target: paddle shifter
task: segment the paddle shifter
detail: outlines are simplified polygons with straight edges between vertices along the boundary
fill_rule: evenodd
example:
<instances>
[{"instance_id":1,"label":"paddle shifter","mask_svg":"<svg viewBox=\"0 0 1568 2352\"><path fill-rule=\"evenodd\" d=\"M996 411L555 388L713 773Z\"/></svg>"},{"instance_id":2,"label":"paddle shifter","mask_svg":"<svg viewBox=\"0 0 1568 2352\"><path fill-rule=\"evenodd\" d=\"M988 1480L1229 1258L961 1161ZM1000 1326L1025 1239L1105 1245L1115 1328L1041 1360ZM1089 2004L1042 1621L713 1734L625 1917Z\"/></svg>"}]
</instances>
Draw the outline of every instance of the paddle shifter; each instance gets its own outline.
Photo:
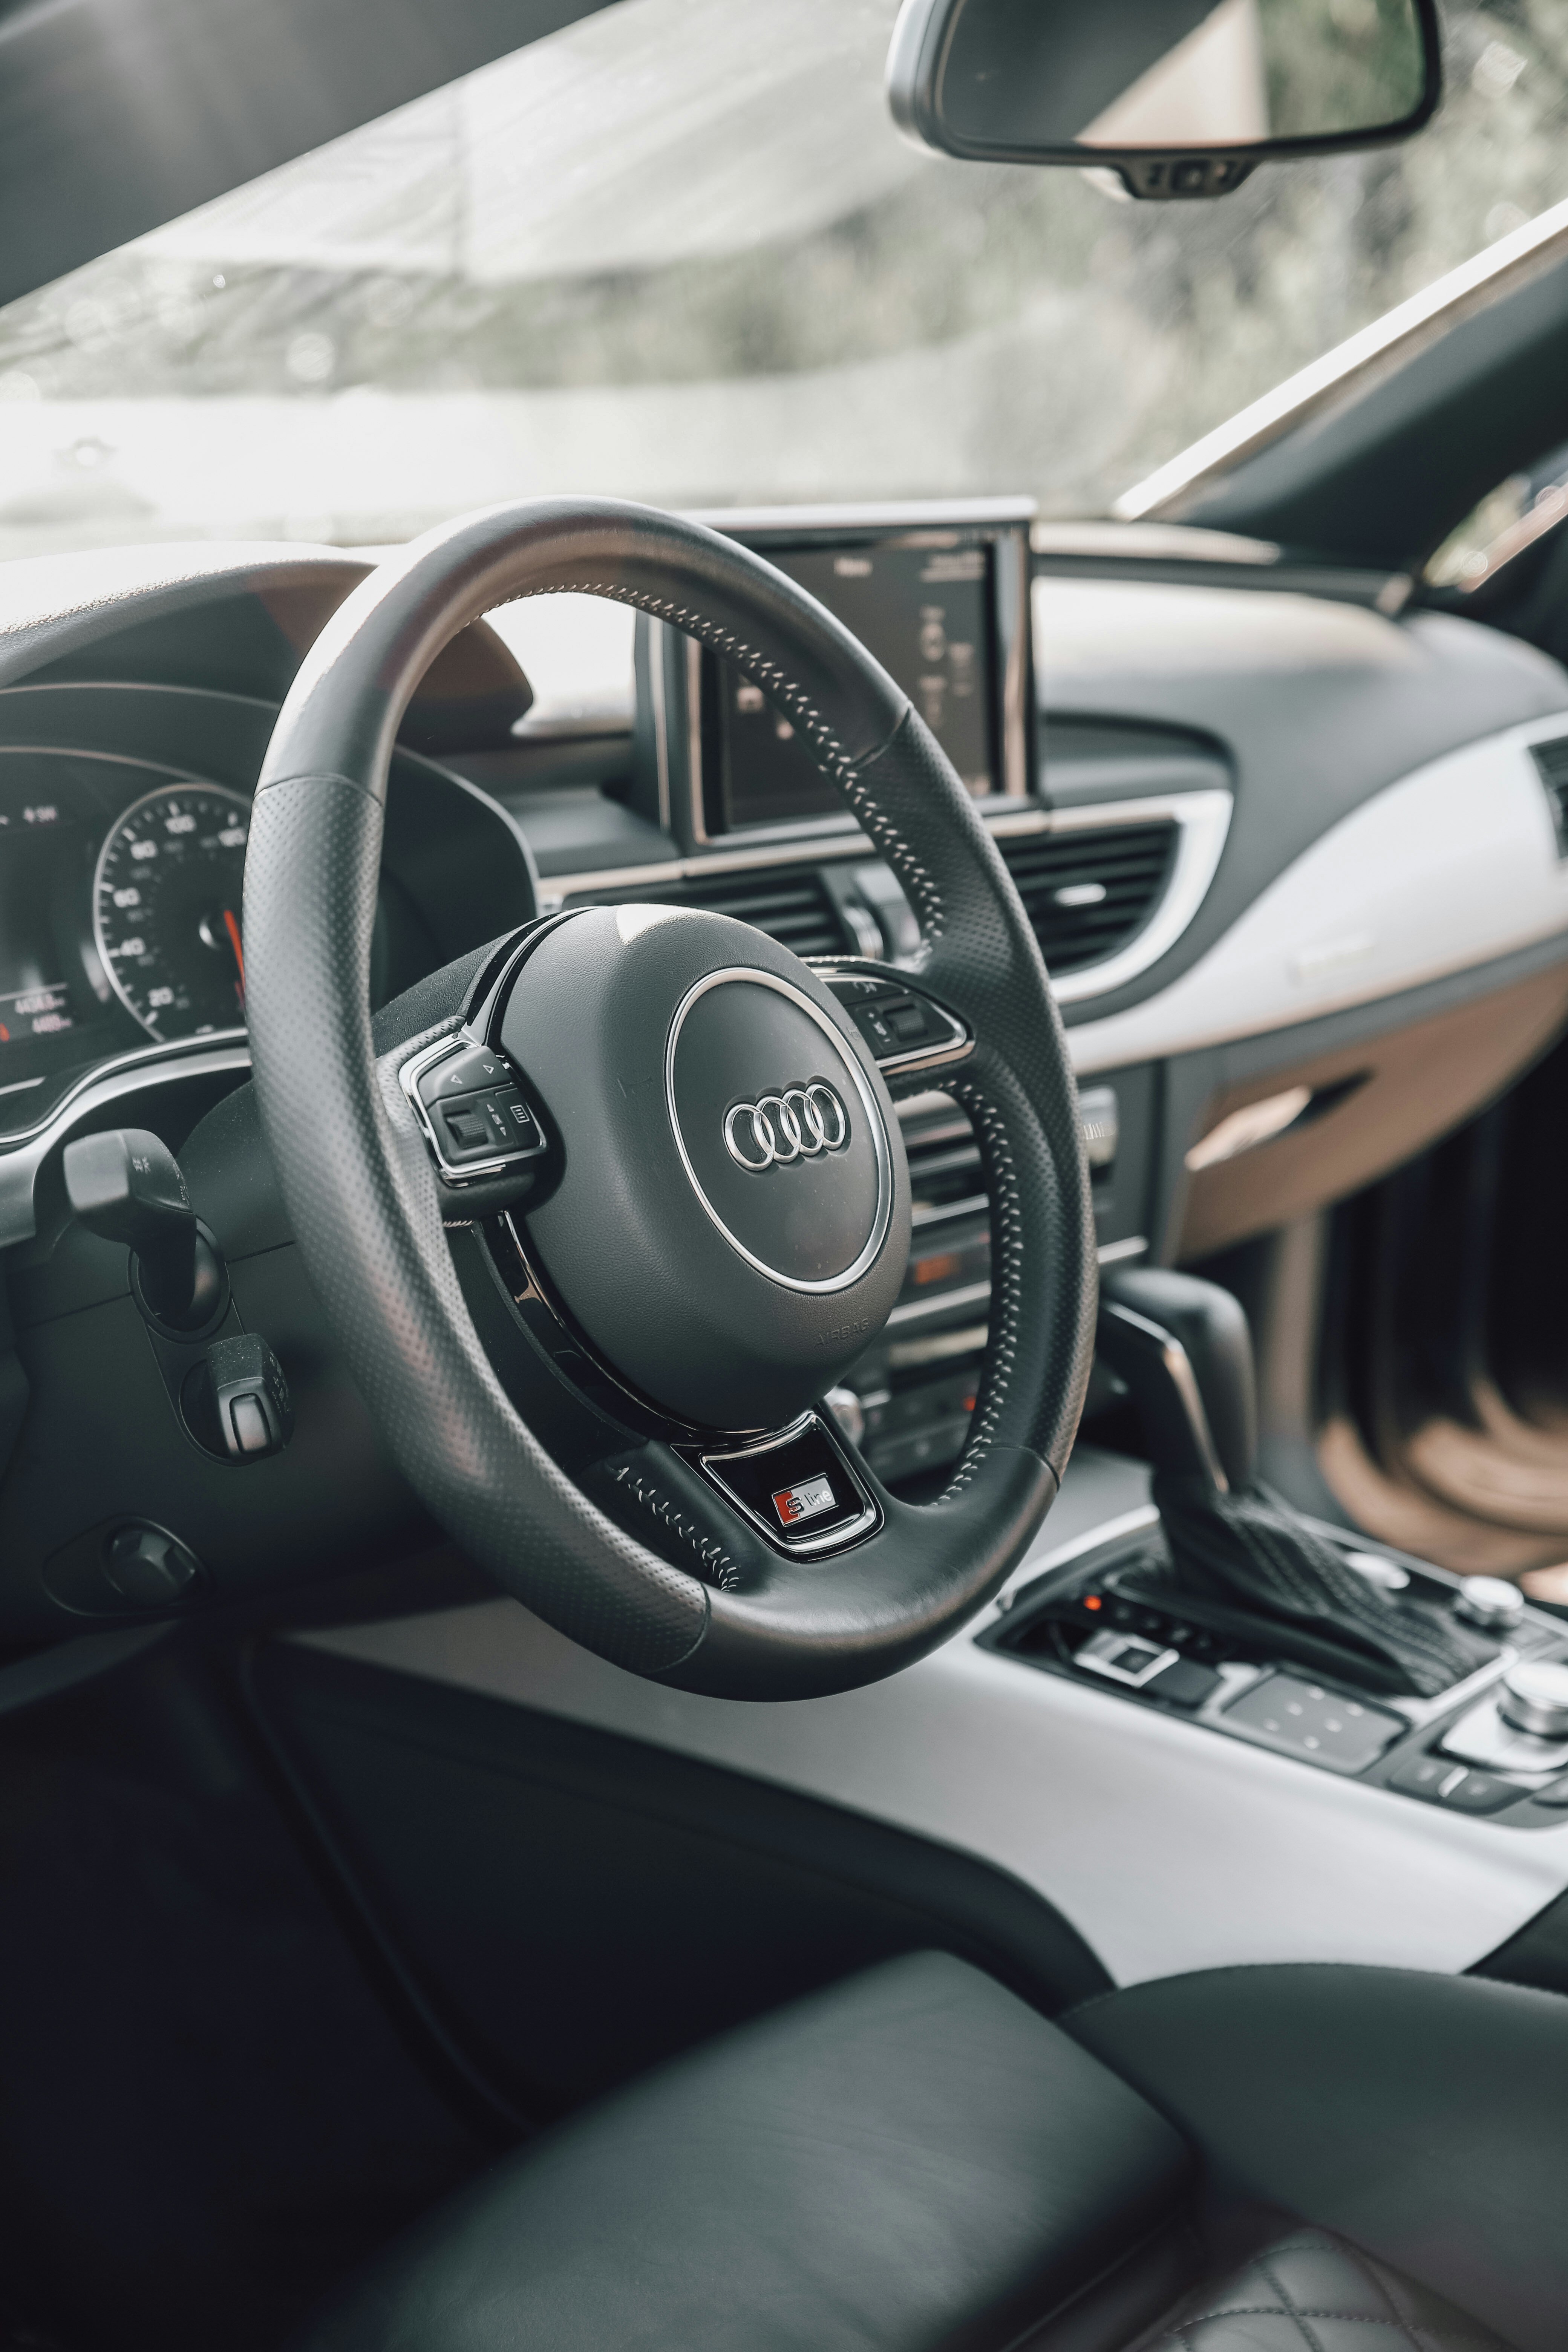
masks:
<instances>
[{"instance_id":1,"label":"paddle shifter","mask_svg":"<svg viewBox=\"0 0 1568 2352\"><path fill-rule=\"evenodd\" d=\"M1153 1491L1179 1586L1194 1601L1218 1605L1239 1631L1244 1620L1279 1654L1324 1666L1325 1651L1332 1654L1332 1670L1373 1690L1433 1696L1449 1687L1494 1654L1494 1646L1430 1602L1388 1591L1352 1567L1343 1552L1256 1477L1256 1391L1250 1333L1240 1302L1217 1285L1166 1269L1110 1270L1102 1279L1098 1345L1101 1356L1126 1382L1139 1408L1155 1469Z\"/></svg>"}]
</instances>

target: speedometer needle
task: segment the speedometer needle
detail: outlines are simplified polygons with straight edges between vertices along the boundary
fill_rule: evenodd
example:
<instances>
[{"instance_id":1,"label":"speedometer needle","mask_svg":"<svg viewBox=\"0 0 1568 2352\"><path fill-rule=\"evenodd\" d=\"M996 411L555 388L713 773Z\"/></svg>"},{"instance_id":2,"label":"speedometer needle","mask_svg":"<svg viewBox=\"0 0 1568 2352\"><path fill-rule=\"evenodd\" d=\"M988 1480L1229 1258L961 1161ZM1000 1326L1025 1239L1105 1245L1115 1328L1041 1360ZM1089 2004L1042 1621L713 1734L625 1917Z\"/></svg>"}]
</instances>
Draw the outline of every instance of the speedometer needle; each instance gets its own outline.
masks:
<instances>
[{"instance_id":1,"label":"speedometer needle","mask_svg":"<svg viewBox=\"0 0 1568 2352\"><path fill-rule=\"evenodd\" d=\"M223 911L223 920L236 961L238 972L237 990L240 1006L243 1011L245 1000L245 969L239 926L234 912L226 908Z\"/></svg>"}]
</instances>

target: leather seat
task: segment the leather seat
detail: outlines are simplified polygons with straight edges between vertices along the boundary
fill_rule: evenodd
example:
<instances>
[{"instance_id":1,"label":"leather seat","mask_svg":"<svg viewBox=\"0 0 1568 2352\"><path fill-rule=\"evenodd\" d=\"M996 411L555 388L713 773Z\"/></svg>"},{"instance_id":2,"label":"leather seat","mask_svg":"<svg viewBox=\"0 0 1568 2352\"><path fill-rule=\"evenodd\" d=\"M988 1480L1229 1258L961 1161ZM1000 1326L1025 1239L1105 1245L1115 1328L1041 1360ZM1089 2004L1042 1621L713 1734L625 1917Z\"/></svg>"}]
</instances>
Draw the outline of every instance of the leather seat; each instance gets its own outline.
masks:
<instances>
[{"instance_id":1,"label":"leather seat","mask_svg":"<svg viewBox=\"0 0 1568 2352\"><path fill-rule=\"evenodd\" d=\"M1194 1975L1097 1998L1053 2025L967 1964L931 1952L889 1963L696 2052L530 2145L429 2219L299 2340L304 2352L1558 2352L1568 2340L1568 2001L1500 1983L1341 1967L1256 1968Z\"/></svg>"}]
</instances>

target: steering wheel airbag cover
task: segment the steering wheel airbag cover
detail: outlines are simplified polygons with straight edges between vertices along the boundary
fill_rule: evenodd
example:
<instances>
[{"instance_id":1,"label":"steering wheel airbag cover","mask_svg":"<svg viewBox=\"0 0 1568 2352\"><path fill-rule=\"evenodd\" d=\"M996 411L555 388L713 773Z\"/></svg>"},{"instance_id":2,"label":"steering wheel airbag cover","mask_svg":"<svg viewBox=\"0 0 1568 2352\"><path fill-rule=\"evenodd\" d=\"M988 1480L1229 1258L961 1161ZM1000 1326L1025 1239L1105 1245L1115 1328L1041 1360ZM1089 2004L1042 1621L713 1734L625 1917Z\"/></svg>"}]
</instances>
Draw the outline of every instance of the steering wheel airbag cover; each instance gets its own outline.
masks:
<instances>
[{"instance_id":1,"label":"steering wheel airbag cover","mask_svg":"<svg viewBox=\"0 0 1568 2352\"><path fill-rule=\"evenodd\" d=\"M525 963L502 1016L501 1044L528 1077L563 1145L566 1173L551 1198L525 1219L531 1255L596 1351L653 1404L705 1431L777 1429L806 1409L863 1349L897 1298L909 1250L908 1177L896 1120L874 1066L827 990L790 954L750 927L703 910L639 907L587 910L552 932ZM830 1151L807 1129L791 1160L748 1172L728 1152L723 1131L731 1110L809 1085L832 1087L843 1112L843 1143Z\"/></svg>"}]
</instances>

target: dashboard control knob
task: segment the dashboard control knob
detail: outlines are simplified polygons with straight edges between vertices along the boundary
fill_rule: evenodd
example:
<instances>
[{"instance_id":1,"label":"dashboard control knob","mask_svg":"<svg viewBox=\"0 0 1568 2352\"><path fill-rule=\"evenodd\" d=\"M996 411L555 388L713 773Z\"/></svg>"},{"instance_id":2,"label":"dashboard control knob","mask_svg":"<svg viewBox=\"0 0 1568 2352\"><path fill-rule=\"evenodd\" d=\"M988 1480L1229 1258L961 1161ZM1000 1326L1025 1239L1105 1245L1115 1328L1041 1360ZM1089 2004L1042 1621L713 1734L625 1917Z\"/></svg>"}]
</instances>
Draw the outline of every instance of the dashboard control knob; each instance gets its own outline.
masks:
<instances>
[{"instance_id":1,"label":"dashboard control knob","mask_svg":"<svg viewBox=\"0 0 1568 2352\"><path fill-rule=\"evenodd\" d=\"M1514 1728L1543 1738L1561 1739L1568 1737L1568 1661L1530 1660L1513 1664L1503 1676L1499 1696L1499 1708L1504 1721Z\"/></svg>"},{"instance_id":2,"label":"dashboard control knob","mask_svg":"<svg viewBox=\"0 0 1568 2352\"><path fill-rule=\"evenodd\" d=\"M1518 1625L1524 1617L1524 1597L1519 1587L1503 1580L1486 1576L1472 1576L1463 1580L1454 1604L1454 1613L1467 1622L1489 1632L1502 1633Z\"/></svg>"}]
</instances>

